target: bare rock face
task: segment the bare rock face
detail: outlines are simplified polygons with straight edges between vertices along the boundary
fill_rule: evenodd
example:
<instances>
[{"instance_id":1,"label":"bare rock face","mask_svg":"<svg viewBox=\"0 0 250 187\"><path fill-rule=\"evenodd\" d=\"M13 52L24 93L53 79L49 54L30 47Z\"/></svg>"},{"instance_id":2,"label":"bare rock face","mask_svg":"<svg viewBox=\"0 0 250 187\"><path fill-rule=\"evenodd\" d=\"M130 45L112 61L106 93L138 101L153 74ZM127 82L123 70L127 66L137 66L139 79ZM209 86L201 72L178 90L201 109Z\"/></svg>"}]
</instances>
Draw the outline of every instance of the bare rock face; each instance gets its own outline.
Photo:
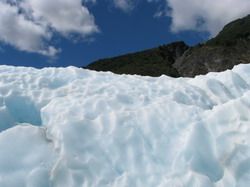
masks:
<instances>
[{"instance_id":1,"label":"bare rock face","mask_svg":"<svg viewBox=\"0 0 250 187\"><path fill-rule=\"evenodd\" d=\"M181 57L177 59L173 65L174 69L175 67L181 76L188 77L193 77L197 75L204 74L211 72L218 72L233 68L233 66L242 63L250 63L250 46L237 46L239 47L233 46L233 47L203 46L202 47L196 46L196 47L188 49Z\"/></svg>"},{"instance_id":2,"label":"bare rock face","mask_svg":"<svg viewBox=\"0 0 250 187\"><path fill-rule=\"evenodd\" d=\"M135 53L125 55L113 58L99 60L83 68L99 71L109 71L120 74L133 74L153 76L160 76L163 74L173 77L192 77L210 72L218 72L233 68L233 66L242 63L250 63L250 15L234 21L225 26L221 32L214 38L202 44L199 44L193 47L189 47L183 42L176 42L151 49Z\"/></svg>"},{"instance_id":3,"label":"bare rock face","mask_svg":"<svg viewBox=\"0 0 250 187\"><path fill-rule=\"evenodd\" d=\"M176 68L180 75L186 77L193 77L197 75L204 74L211 72L217 72L222 71L233 68L233 66L242 63L250 63L250 15L232 22L225 26L221 32L214 38L208 41L204 44L199 44L194 47L189 48L182 56L175 61L173 67Z\"/></svg>"}]
</instances>

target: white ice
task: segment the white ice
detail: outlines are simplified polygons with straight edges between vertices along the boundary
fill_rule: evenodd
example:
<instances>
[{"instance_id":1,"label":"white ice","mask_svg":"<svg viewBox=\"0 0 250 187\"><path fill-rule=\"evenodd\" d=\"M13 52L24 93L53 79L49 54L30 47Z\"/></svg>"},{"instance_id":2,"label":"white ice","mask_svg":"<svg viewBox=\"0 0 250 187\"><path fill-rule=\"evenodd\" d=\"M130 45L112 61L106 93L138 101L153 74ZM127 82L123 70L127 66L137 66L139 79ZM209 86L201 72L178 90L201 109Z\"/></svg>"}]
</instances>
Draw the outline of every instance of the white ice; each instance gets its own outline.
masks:
<instances>
[{"instance_id":1,"label":"white ice","mask_svg":"<svg viewBox=\"0 0 250 187\"><path fill-rule=\"evenodd\" d=\"M220 73L212 73L194 78L180 78L176 79L165 76L157 78L97 72L70 67L66 68L47 68L40 70L32 68L0 66L0 187L78 187L82 186L95 187L157 187L247 187L250 183L250 65L238 65L233 70Z\"/></svg>"}]
</instances>

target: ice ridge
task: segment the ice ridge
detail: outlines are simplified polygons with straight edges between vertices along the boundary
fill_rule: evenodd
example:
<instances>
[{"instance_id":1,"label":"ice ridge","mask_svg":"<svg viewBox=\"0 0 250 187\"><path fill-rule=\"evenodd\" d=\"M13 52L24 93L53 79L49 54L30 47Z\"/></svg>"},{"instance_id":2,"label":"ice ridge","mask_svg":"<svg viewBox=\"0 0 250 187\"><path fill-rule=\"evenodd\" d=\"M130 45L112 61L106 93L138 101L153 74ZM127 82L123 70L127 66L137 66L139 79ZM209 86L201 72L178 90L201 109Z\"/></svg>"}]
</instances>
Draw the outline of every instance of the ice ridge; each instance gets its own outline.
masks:
<instances>
[{"instance_id":1,"label":"ice ridge","mask_svg":"<svg viewBox=\"0 0 250 187\"><path fill-rule=\"evenodd\" d=\"M250 81L250 65L239 65L230 70L219 73L210 73L205 76L198 76L194 78L180 78L176 79L164 76L158 78L126 75L116 75L112 73L97 72L70 67L66 68L45 68L40 70L32 68L4 66L0 66L0 187L7 187L52 187L107 186L111 187L134 186L143 187L147 186L194 187L208 187L212 186L221 187L244 187L248 185L250 180Z\"/></svg>"}]
</instances>

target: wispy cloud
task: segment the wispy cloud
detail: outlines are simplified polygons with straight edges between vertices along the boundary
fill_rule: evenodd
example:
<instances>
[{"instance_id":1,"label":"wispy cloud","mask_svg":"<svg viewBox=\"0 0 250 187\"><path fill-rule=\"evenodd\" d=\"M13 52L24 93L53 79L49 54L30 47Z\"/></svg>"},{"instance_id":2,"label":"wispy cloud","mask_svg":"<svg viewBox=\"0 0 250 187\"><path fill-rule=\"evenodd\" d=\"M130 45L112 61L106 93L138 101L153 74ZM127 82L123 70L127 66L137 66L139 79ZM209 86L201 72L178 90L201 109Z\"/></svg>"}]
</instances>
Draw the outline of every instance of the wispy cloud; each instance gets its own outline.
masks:
<instances>
[{"instance_id":1,"label":"wispy cloud","mask_svg":"<svg viewBox=\"0 0 250 187\"><path fill-rule=\"evenodd\" d=\"M70 36L72 34L77 34L84 37L99 31L94 21L94 18L85 6L83 5L81 0L8 0L10 1L0 0L0 41L13 46L19 50L29 52L37 53L48 56L54 56L61 50L50 44L52 38L56 34L66 37ZM87 0L93 2L95 3L95 0Z\"/></svg>"},{"instance_id":2,"label":"wispy cloud","mask_svg":"<svg viewBox=\"0 0 250 187\"><path fill-rule=\"evenodd\" d=\"M133 10L135 8L138 1L139 0L111 0L113 1L113 5L117 8L118 8L125 12L129 12Z\"/></svg>"}]
</instances>

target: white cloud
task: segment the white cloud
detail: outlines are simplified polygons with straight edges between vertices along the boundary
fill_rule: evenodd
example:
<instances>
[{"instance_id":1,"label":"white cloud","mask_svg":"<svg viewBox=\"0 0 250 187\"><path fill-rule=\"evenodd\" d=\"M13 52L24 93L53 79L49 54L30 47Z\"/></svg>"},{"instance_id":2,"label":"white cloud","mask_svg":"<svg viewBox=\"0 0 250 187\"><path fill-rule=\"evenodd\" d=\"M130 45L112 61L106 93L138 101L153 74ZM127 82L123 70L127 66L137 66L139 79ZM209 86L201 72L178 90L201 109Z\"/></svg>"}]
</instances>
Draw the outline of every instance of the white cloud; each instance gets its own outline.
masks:
<instances>
[{"instance_id":1,"label":"white cloud","mask_svg":"<svg viewBox=\"0 0 250 187\"><path fill-rule=\"evenodd\" d=\"M22 6L31 13L32 17L36 20L40 20L53 28L57 31L65 35L73 32L85 35L90 34L98 30L94 22L94 18L90 13L87 8L81 5L81 0L26 0L22 2Z\"/></svg>"},{"instance_id":2,"label":"white cloud","mask_svg":"<svg viewBox=\"0 0 250 187\"><path fill-rule=\"evenodd\" d=\"M18 13L18 9L17 7L6 4L0 1L0 40L7 44L9 44L15 47L20 50L24 51L42 53L40 54L49 55L55 55L51 53L52 51L56 53L56 49L51 46L48 46L46 48L44 42L43 44L42 38L49 40L51 37L50 33L46 31L46 28L33 22L26 19L25 16Z\"/></svg>"},{"instance_id":3,"label":"white cloud","mask_svg":"<svg viewBox=\"0 0 250 187\"><path fill-rule=\"evenodd\" d=\"M177 32L185 30L207 31L212 35L210 36L215 36L222 28L226 24L236 19L244 16L250 13L250 0L215 0L217 1L209 0L166 0L171 10L168 15L172 17L172 22L171 29L173 32Z\"/></svg>"},{"instance_id":4,"label":"white cloud","mask_svg":"<svg viewBox=\"0 0 250 187\"><path fill-rule=\"evenodd\" d=\"M22 51L33 52L48 56L55 56L60 50L51 45L46 44L52 39L54 33L58 33L64 36L68 36L71 34L78 34L84 37L93 33L98 32L98 27L95 25L93 17L86 7L82 5L82 0L0 0L0 41L13 46ZM95 3L95 0L88 0L84 2L86 3L90 2Z\"/></svg>"}]
</instances>

